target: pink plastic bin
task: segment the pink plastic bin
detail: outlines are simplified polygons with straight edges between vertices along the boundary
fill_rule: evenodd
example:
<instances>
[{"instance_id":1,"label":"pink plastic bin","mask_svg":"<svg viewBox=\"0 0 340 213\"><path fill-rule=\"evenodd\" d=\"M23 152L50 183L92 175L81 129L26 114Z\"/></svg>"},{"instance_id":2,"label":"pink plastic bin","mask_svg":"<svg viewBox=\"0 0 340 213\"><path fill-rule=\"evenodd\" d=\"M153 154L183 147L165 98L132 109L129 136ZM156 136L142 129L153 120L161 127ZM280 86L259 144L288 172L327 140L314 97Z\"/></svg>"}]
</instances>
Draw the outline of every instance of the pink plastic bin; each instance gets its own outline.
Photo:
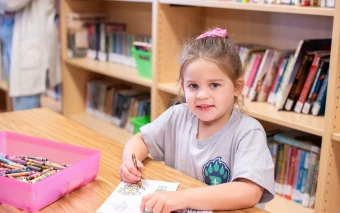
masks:
<instances>
[{"instance_id":1,"label":"pink plastic bin","mask_svg":"<svg viewBox=\"0 0 340 213\"><path fill-rule=\"evenodd\" d=\"M71 164L71 166L41 181L34 184L31 184L0 176L0 203L8 204L27 211L35 212L50 204L69 193L95 179L98 173L99 169L100 152L95 150L38 138L7 132L0 132L0 152L9 155L29 155L45 157L50 161L61 163L66 163Z\"/></svg>"}]
</instances>

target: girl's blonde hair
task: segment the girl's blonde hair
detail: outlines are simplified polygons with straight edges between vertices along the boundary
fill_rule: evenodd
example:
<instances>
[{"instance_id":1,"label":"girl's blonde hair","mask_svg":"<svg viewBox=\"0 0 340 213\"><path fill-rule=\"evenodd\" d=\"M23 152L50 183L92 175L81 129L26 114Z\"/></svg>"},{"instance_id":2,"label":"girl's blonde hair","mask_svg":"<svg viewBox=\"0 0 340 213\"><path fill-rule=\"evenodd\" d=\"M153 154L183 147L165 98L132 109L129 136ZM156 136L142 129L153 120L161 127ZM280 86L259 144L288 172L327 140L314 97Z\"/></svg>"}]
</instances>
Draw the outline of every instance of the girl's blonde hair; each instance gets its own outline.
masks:
<instances>
[{"instance_id":1,"label":"girl's blonde hair","mask_svg":"<svg viewBox=\"0 0 340 213\"><path fill-rule=\"evenodd\" d=\"M191 38L184 44L180 60L180 69L178 82L180 85L183 81L183 75L184 67L188 64L197 59L202 58L211 61L217 65L220 69L226 73L236 87L236 80L242 77L243 73L242 64L239 56L237 47L232 40L230 40L227 36L225 37L215 36L217 37L207 36L208 37L199 38L195 39ZM244 104L242 95L234 98L234 103L238 105L241 110L244 111ZM181 92L175 100L174 103L184 103L185 99Z\"/></svg>"}]
</instances>

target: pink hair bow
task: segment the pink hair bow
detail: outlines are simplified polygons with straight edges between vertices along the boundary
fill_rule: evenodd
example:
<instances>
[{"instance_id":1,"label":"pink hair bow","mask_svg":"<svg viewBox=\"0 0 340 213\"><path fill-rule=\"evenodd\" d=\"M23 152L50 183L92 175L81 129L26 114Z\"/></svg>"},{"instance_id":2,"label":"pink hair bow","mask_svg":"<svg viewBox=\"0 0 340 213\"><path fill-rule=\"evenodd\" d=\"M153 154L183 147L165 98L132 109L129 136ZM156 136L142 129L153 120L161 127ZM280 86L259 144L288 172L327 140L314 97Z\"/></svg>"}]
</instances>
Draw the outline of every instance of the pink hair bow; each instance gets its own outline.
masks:
<instances>
[{"instance_id":1,"label":"pink hair bow","mask_svg":"<svg viewBox=\"0 0 340 213\"><path fill-rule=\"evenodd\" d=\"M216 28L215 29L208 31L202 34L196 38L196 40L208 37L221 37L225 38L227 35L227 31L226 29Z\"/></svg>"}]
</instances>

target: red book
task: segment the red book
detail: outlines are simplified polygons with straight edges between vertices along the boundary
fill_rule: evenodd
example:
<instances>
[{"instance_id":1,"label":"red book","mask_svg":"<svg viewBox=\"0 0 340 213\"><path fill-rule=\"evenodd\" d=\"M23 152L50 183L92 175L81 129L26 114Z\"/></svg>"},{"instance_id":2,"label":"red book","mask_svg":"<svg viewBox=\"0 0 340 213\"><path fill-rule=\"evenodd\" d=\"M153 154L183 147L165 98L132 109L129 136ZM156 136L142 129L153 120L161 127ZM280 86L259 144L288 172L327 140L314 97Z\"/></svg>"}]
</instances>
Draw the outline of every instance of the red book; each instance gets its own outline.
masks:
<instances>
[{"instance_id":1,"label":"red book","mask_svg":"<svg viewBox=\"0 0 340 213\"><path fill-rule=\"evenodd\" d=\"M321 58L324 56L329 56L329 51L327 52L315 52L315 56L310 69L306 80L297 102L294 109L295 112L300 113L304 104L306 100L311 87L315 78L320 62Z\"/></svg>"}]
</instances>

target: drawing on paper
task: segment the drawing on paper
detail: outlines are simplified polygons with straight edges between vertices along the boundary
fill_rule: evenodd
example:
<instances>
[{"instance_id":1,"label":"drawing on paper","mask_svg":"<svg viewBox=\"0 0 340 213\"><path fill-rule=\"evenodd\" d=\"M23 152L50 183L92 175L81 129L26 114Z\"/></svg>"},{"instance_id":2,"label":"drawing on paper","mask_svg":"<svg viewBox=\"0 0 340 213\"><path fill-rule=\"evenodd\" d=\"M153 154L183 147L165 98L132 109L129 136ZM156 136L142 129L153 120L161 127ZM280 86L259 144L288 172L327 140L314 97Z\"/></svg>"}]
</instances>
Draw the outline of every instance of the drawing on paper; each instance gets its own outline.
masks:
<instances>
[{"instance_id":1,"label":"drawing on paper","mask_svg":"<svg viewBox=\"0 0 340 213\"><path fill-rule=\"evenodd\" d=\"M139 195L143 194L138 190L140 189L138 185L136 184L132 184L130 185L126 185L122 187L121 186L118 192L119 193L124 195L133 196Z\"/></svg>"},{"instance_id":2,"label":"drawing on paper","mask_svg":"<svg viewBox=\"0 0 340 213\"><path fill-rule=\"evenodd\" d=\"M118 211L125 211L127 209L128 205L126 202L127 201L122 201L124 202L113 204L112 204L115 210Z\"/></svg>"},{"instance_id":3,"label":"drawing on paper","mask_svg":"<svg viewBox=\"0 0 340 213\"><path fill-rule=\"evenodd\" d=\"M162 185L158 186L158 188L154 191L157 192L161 192L166 191L167 186L160 186Z\"/></svg>"},{"instance_id":4,"label":"drawing on paper","mask_svg":"<svg viewBox=\"0 0 340 213\"><path fill-rule=\"evenodd\" d=\"M141 201L143 196L149 194L156 192L171 191L175 191L178 187L179 183L166 182L162 181L150 180L142 180L142 184L143 186L139 188L137 184L133 184L127 183L122 181L116 188L114 191L101 206L97 211L97 213L125 213L140 212L140 207Z\"/></svg>"}]
</instances>

